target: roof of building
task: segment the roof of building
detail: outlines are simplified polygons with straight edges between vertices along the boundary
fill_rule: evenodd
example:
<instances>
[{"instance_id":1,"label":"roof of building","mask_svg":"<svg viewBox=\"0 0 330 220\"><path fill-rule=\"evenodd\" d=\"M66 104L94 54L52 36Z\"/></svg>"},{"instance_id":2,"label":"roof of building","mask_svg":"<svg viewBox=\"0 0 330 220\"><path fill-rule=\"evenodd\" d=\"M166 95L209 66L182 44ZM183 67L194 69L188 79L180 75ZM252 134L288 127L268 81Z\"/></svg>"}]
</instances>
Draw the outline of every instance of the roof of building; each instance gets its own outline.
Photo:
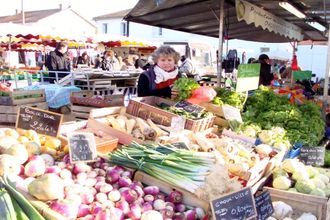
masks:
<instances>
[{"instance_id":1,"label":"roof of building","mask_svg":"<svg viewBox=\"0 0 330 220\"><path fill-rule=\"evenodd\" d=\"M25 16L25 23L33 23L38 21L42 19L58 12L62 10L63 9L58 8L56 9L39 10L35 11L26 11L24 12ZM14 15L2 16L0 18L0 23L6 23L10 22L15 23L22 23L22 14L21 12Z\"/></svg>"},{"instance_id":2,"label":"roof of building","mask_svg":"<svg viewBox=\"0 0 330 220\"><path fill-rule=\"evenodd\" d=\"M107 14L99 16L93 18L93 20L97 21L98 20L103 20L113 18L122 18L126 16L131 9L127 9L125 10L119 11L112 13Z\"/></svg>"}]
</instances>

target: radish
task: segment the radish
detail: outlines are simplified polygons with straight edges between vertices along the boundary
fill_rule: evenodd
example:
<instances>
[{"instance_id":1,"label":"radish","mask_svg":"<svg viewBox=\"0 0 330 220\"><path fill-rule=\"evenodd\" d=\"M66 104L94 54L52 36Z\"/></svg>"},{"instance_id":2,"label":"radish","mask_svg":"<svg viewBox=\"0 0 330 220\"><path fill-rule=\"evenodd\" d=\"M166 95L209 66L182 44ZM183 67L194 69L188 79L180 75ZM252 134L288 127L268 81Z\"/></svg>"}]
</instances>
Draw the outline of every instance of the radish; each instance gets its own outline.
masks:
<instances>
[{"instance_id":1,"label":"radish","mask_svg":"<svg viewBox=\"0 0 330 220\"><path fill-rule=\"evenodd\" d=\"M165 207L165 201L160 199L158 199L154 201L153 205L154 209L159 211L165 209L166 205Z\"/></svg>"},{"instance_id":2,"label":"radish","mask_svg":"<svg viewBox=\"0 0 330 220\"><path fill-rule=\"evenodd\" d=\"M112 184L118 181L120 176L119 172L117 170L113 169L109 171L107 171L106 176L107 183L108 181L111 185Z\"/></svg>"},{"instance_id":3,"label":"radish","mask_svg":"<svg viewBox=\"0 0 330 220\"><path fill-rule=\"evenodd\" d=\"M34 177L39 176L45 173L46 169L46 165L44 160L39 156L35 155L31 157L30 158L29 162L25 165L25 169L24 174L29 177Z\"/></svg>"},{"instance_id":4,"label":"radish","mask_svg":"<svg viewBox=\"0 0 330 220\"><path fill-rule=\"evenodd\" d=\"M127 215L128 215L128 217L134 220L137 220L141 218L142 210L140 206L141 205L136 204L133 204L130 206L130 210Z\"/></svg>"},{"instance_id":5,"label":"radish","mask_svg":"<svg viewBox=\"0 0 330 220\"><path fill-rule=\"evenodd\" d=\"M70 200L62 199L64 200L57 200L50 203L49 207L53 210L57 212L70 219L76 219L77 217L79 206Z\"/></svg>"},{"instance_id":6,"label":"radish","mask_svg":"<svg viewBox=\"0 0 330 220\"><path fill-rule=\"evenodd\" d=\"M138 196L136 192L134 190L128 189L121 192L121 194L122 198L129 203L132 203L137 200Z\"/></svg>"},{"instance_id":7,"label":"radish","mask_svg":"<svg viewBox=\"0 0 330 220\"><path fill-rule=\"evenodd\" d=\"M120 201L116 203L115 206L115 207L120 209L121 210L122 210L125 215L128 214L129 210L130 212L130 208L128 202L124 201Z\"/></svg>"},{"instance_id":8,"label":"radish","mask_svg":"<svg viewBox=\"0 0 330 220\"><path fill-rule=\"evenodd\" d=\"M181 192L177 191L172 191L167 198L168 201L176 204L179 203L181 203L183 199L183 196Z\"/></svg>"},{"instance_id":9,"label":"radish","mask_svg":"<svg viewBox=\"0 0 330 220\"><path fill-rule=\"evenodd\" d=\"M49 166L51 167L46 167L46 169L45 173L51 173L60 174L61 170L61 168L57 166Z\"/></svg>"},{"instance_id":10,"label":"radish","mask_svg":"<svg viewBox=\"0 0 330 220\"><path fill-rule=\"evenodd\" d=\"M55 160L51 155L47 154L41 154L40 156L43 158L47 166L53 166L55 162Z\"/></svg>"},{"instance_id":11,"label":"radish","mask_svg":"<svg viewBox=\"0 0 330 220\"><path fill-rule=\"evenodd\" d=\"M120 187L128 187L132 182L132 180L130 178L126 177L119 177L118 183Z\"/></svg>"},{"instance_id":12,"label":"radish","mask_svg":"<svg viewBox=\"0 0 330 220\"><path fill-rule=\"evenodd\" d=\"M93 202L94 201L94 197L93 194L92 194L89 192L85 192L80 195L81 197L82 203L85 204L89 204Z\"/></svg>"}]
</instances>

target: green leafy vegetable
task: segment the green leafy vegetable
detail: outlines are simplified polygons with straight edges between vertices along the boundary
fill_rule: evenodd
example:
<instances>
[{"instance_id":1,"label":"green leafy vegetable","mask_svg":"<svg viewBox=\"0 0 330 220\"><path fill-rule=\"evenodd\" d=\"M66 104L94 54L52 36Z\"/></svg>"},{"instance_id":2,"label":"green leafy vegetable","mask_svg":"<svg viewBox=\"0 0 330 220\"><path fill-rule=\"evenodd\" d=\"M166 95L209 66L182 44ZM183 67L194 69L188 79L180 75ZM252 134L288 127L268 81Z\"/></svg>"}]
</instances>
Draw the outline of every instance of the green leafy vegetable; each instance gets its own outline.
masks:
<instances>
[{"instance_id":1,"label":"green leafy vegetable","mask_svg":"<svg viewBox=\"0 0 330 220\"><path fill-rule=\"evenodd\" d=\"M178 95L177 100L179 101L181 100L185 100L191 97L192 93L192 91L200 87L200 86L194 79L186 78L179 78L179 79L175 81L173 88L173 89L178 91Z\"/></svg>"},{"instance_id":2,"label":"green leafy vegetable","mask_svg":"<svg viewBox=\"0 0 330 220\"><path fill-rule=\"evenodd\" d=\"M243 94L228 90L224 88L216 88L217 96L213 101L213 104L220 105L227 104L240 109L243 109L244 99L245 101L245 95Z\"/></svg>"}]
</instances>

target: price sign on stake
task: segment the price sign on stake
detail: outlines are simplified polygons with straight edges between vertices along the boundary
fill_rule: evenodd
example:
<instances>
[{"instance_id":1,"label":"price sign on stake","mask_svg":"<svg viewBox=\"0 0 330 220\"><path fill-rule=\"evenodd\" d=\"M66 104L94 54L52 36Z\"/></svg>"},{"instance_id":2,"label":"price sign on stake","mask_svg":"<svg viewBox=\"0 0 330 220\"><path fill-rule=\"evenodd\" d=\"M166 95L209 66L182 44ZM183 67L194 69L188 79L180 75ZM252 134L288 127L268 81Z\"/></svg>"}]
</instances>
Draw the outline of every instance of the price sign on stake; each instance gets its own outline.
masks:
<instances>
[{"instance_id":1,"label":"price sign on stake","mask_svg":"<svg viewBox=\"0 0 330 220\"><path fill-rule=\"evenodd\" d=\"M192 104L186 101L180 101L175 104L175 107L184 109L186 111L190 113L199 113L204 111L206 109L202 107L197 105Z\"/></svg>"},{"instance_id":2,"label":"price sign on stake","mask_svg":"<svg viewBox=\"0 0 330 220\"><path fill-rule=\"evenodd\" d=\"M243 92L251 90L254 90L258 88L259 83L260 67L261 67L260 64L240 64L238 67L237 79L236 92Z\"/></svg>"},{"instance_id":3,"label":"price sign on stake","mask_svg":"<svg viewBox=\"0 0 330 220\"><path fill-rule=\"evenodd\" d=\"M231 219L240 220L245 220L251 219L257 216L257 212L253 195L250 187L247 187L233 193L224 196L215 200L211 201L211 206L213 217L213 219L218 220L227 220Z\"/></svg>"},{"instance_id":4,"label":"price sign on stake","mask_svg":"<svg viewBox=\"0 0 330 220\"><path fill-rule=\"evenodd\" d=\"M68 134L69 154L71 163L82 161L82 162L86 162L95 161L97 156L95 138L93 133L81 132L74 132Z\"/></svg>"},{"instance_id":5,"label":"price sign on stake","mask_svg":"<svg viewBox=\"0 0 330 220\"><path fill-rule=\"evenodd\" d=\"M187 120L183 117L177 116L179 117L173 117L171 120L171 124L170 135L171 137L174 136L183 130L184 130L186 121Z\"/></svg>"},{"instance_id":6,"label":"price sign on stake","mask_svg":"<svg viewBox=\"0 0 330 220\"><path fill-rule=\"evenodd\" d=\"M265 191L255 197L255 201L257 212L257 220L264 220L271 216L272 215L274 211L272 203L270 194L268 190Z\"/></svg>"},{"instance_id":7,"label":"price sign on stake","mask_svg":"<svg viewBox=\"0 0 330 220\"><path fill-rule=\"evenodd\" d=\"M299 158L304 164L309 165L323 166L324 164L325 151L325 147L314 147L304 146L300 149L300 153Z\"/></svg>"},{"instance_id":8,"label":"price sign on stake","mask_svg":"<svg viewBox=\"0 0 330 220\"><path fill-rule=\"evenodd\" d=\"M59 129L59 127L62 121L63 116L64 115L40 109L29 107L19 107L16 122L16 128L18 128L26 130L33 130L40 134L42 134L50 136L57 137Z\"/></svg>"}]
</instances>

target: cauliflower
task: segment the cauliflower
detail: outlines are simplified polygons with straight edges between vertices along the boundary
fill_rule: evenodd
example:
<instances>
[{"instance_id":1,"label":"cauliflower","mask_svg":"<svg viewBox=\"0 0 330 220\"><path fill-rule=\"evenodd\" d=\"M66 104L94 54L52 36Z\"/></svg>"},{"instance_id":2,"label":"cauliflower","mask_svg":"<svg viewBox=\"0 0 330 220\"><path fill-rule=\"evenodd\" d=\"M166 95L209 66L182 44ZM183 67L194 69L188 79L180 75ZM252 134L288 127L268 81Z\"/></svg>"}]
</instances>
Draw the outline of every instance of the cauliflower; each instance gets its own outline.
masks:
<instances>
[{"instance_id":1,"label":"cauliflower","mask_svg":"<svg viewBox=\"0 0 330 220\"><path fill-rule=\"evenodd\" d=\"M295 185L295 187L299 193L300 192L303 193L308 194L313 190L316 188L314 182L311 180L298 180Z\"/></svg>"},{"instance_id":2,"label":"cauliflower","mask_svg":"<svg viewBox=\"0 0 330 220\"><path fill-rule=\"evenodd\" d=\"M277 219L284 219L286 217L291 217L293 210L291 206L281 201L276 201L271 204L273 204L274 212L271 216Z\"/></svg>"},{"instance_id":3,"label":"cauliflower","mask_svg":"<svg viewBox=\"0 0 330 220\"><path fill-rule=\"evenodd\" d=\"M260 139L262 142L263 143L267 144L271 144L272 138L272 132L269 130L262 130L264 131L260 131L262 132L258 134L260 135L258 135Z\"/></svg>"},{"instance_id":4,"label":"cauliflower","mask_svg":"<svg viewBox=\"0 0 330 220\"><path fill-rule=\"evenodd\" d=\"M273 181L273 187L277 189L287 190L288 189L291 187L291 181L288 177L282 176L280 176L276 178Z\"/></svg>"},{"instance_id":5,"label":"cauliflower","mask_svg":"<svg viewBox=\"0 0 330 220\"><path fill-rule=\"evenodd\" d=\"M277 177L282 176L289 177L288 173L286 171L279 167L276 167L273 171L273 179L275 179Z\"/></svg>"},{"instance_id":6,"label":"cauliflower","mask_svg":"<svg viewBox=\"0 0 330 220\"><path fill-rule=\"evenodd\" d=\"M259 144L261 145L257 145L255 148L258 154L264 155L267 156L273 151L272 147L268 145L264 144Z\"/></svg>"}]
</instances>

